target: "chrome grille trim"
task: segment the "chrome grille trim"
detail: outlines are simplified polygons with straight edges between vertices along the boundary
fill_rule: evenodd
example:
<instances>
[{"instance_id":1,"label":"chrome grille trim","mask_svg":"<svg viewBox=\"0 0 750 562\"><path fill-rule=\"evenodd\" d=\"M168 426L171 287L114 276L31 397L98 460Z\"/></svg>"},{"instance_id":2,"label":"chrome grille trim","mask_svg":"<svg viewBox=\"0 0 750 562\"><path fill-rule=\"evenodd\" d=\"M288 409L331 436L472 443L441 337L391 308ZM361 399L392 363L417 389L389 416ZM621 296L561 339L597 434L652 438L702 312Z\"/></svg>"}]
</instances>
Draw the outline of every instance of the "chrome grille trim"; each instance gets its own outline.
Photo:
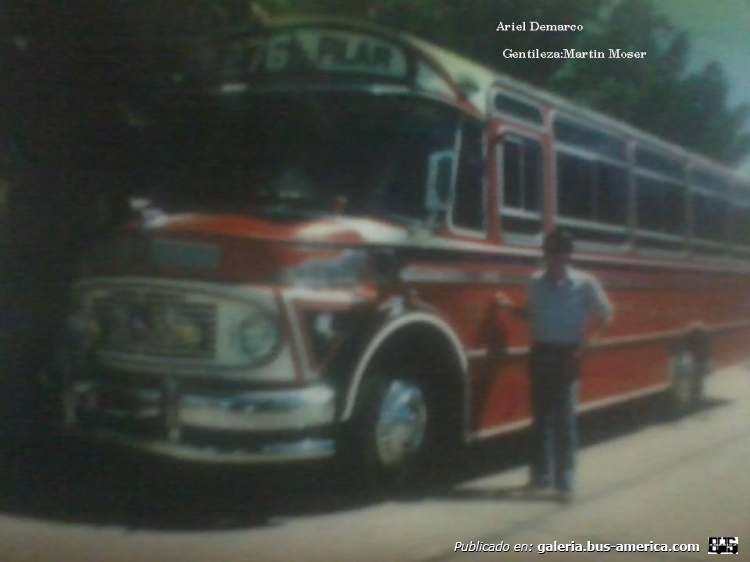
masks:
<instances>
[{"instance_id":1,"label":"chrome grille trim","mask_svg":"<svg viewBox=\"0 0 750 562\"><path fill-rule=\"evenodd\" d=\"M123 352L100 344L100 338L92 337L92 360L97 369L116 370L124 373L139 374L150 377L168 375L196 378L207 377L238 381L252 381L260 383L287 383L298 377L291 342L283 338L276 357L267 364L251 365L238 347L236 328L248 312L261 309L279 318L290 313L286 308L280 309L275 289L250 285L136 276L97 276L80 280L74 286L76 299L90 318L97 300L127 293L136 295L155 294L177 299L186 304L211 305L215 311L214 355L204 358L193 355L144 355L137 349Z\"/></svg>"},{"instance_id":2,"label":"chrome grille trim","mask_svg":"<svg viewBox=\"0 0 750 562\"><path fill-rule=\"evenodd\" d=\"M145 289L140 291L134 290L122 290L114 291L109 295L95 298L93 302L94 314L107 329L107 333L103 333L99 351L137 355L147 357L212 360L216 355L216 336L217 306L212 303L190 302L183 295ZM174 327L170 325L170 316L173 320L188 319L190 323L201 327L200 344L194 349L175 339L175 331L171 335L166 332ZM134 341L135 335L140 330L138 341ZM132 317L139 314L140 309L143 318Z\"/></svg>"}]
</instances>

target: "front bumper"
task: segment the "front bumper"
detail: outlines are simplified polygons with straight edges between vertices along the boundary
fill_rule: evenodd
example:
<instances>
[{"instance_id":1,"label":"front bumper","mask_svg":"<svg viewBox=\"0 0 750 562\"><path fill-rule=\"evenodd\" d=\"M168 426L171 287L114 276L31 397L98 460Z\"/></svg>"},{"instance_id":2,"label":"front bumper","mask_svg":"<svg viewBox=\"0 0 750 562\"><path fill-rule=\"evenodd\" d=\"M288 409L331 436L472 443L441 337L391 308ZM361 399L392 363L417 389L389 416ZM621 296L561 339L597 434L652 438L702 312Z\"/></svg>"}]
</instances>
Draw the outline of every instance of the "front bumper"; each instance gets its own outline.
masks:
<instances>
[{"instance_id":1,"label":"front bumper","mask_svg":"<svg viewBox=\"0 0 750 562\"><path fill-rule=\"evenodd\" d=\"M321 384L298 389L262 390L235 387L218 389L206 384L197 385L175 377L154 377L138 383L118 384L100 381L78 381L67 384L63 394L64 430L69 435L99 442L123 446L162 456L191 461L222 463L260 463L301 461L327 458L334 454L333 424L335 413L335 393L331 387Z\"/></svg>"}]
</instances>

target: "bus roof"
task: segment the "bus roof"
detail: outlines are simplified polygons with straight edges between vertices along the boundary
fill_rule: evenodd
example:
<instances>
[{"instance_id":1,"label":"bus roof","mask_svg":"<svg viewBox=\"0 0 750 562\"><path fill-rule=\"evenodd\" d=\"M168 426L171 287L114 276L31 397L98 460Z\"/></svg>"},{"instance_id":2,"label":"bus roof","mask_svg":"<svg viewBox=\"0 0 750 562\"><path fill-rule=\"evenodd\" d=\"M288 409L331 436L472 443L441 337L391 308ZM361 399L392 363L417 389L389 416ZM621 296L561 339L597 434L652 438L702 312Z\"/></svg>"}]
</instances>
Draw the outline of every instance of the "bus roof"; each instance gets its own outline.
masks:
<instances>
[{"instance_id":1,"label":"bus roof","mask_svg":"<svg viewBox=\"0 0 750 562\"><path fill-rule=\"evenodd\" d=\"M561 113L608 132L620 135L645 144L650 148L663 151L679 159L689 160L710 171L723 175L750 190L750 178L739 174L725 165L595 110L580 105L514 78L504 73L479 64L467 58L408 33L352 19L324 16L297 16L270 19L268 27L274 30L290 27L315 26L370 32L409 47L440 68L453 83L456 91L455 99L449 101L459 104L463 97L471 103L479 115L489 117L492 113L490 106L490 95L496 91L514 94L549 110L551 115ZM551 124L550 118L544 126L548 128Z\"/></svg>"}]
</instances>

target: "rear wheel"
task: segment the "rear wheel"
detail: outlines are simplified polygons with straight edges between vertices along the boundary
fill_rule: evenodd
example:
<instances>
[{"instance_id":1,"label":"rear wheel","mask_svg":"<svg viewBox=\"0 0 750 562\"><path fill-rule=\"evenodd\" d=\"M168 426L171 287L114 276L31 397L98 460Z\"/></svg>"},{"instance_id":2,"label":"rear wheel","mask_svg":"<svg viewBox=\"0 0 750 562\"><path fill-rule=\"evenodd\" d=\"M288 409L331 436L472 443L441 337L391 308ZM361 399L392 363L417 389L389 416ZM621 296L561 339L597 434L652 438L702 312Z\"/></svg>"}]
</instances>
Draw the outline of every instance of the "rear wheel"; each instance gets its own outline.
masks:
<instances>
[{"instance_id":1,"label":"rear wheel","mask_svg":"<svg viewBox=\"0 0 750 562\"><path fill-rule=\"evenodd\" d=\"M670 367L672 380L669 395L672 414L677 416L686 414L699 406L703 396L703 379L705 375L706 367L705 362L701 361L697 353L688 348L681 348L672 354Z\"/></svg>"}]
</instances>

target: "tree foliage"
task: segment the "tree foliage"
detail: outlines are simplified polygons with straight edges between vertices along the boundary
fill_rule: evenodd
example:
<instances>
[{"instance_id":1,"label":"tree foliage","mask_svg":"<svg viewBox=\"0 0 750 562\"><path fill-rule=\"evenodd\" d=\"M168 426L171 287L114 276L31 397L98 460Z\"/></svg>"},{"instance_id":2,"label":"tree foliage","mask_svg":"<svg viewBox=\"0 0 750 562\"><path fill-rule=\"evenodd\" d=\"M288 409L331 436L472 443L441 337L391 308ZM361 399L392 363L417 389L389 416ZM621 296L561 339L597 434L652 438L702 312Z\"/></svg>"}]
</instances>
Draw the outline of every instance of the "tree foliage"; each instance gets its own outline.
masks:
<instances>
[{"instance_id":1,"label":"tree foliage","mask_svg":"<svg viewBox=\"0 0 750 562\"><path fill-rule=\"evenodd\" d=\"M58 46L43 53L27 81L35 90L77 84L78 114L72 120L77 137L87 130L77 117L108 114L108 105L92 111L99 101L125 96L121 86L173 66L180 55L177 38L195 33L258 21L258 6L273 16L313 14L349 17L408 31L508 74L553 91L721 161L734 164L750 152L750 138L744 128L750 107L730 108L727 103L727 81L719 63L712 63L697 72L688 72L689 38L656 12L650 0L580 0L573 3L550 0L519 2L515 0L270 0L144 0L46 3L40 0L15 0L15 30L43 38L45 44ZM503 49L557 51L567 48L606 51L611 48L649 52L645 59L505 59L502 54ZM495 32L498 22L534 21L556 24L584 24L584 32ZM51 121L39 118L42 113L31 111L32 125ZM113 89L120 84L119 94Z\"/></svg>"},{"instance_id":2,"label":"tree foliage","mask_svg":"<svg viewBox=\"0 0 750 562\"><path fill-rule=\"evenodd\" d=\"M631 0L615 4L602 11L594 25L589 26L575 46L581 50L595 50L607 52L611 47L628 51L647 51L644 59L569 59L549 80L548 87L584 105L596 108L643 129L727 164L738 163L750 150L750 135L743 131L749 107L729 108L727 102L728 84L720 64L713 61L697 72L688 73L690 43L687 34L674 28L667 18L657 14L649 0Z\"/></svg>"},{"instance_id":3,"label":"tree foliage","mask_svg":"<svg viewBox=\"0 0 750 562\"><path fill-rule=\"evenodd\" d=\"M495 32L499 21L506 23L528 21L562 24L576 24L594 17L604 0L580 0L574 3L555 0L535 0L531 2L519 2L515 0L466 0L459 2L447 0L277 0L266 3L274 13L305 13L348 16L362 18L377 24L404 30L462 54L472 59L538 85L545 85L547 79L561 64L561 60L541 59L531 64L524 60L503 58L502 50L509 47L522 51L535 48L543 50L556 50L572 47L576 35L566 32L525 33L521 32Z\"/></svg>"},{"instance_id":4,"label":"tree foliage","mask_svg":"<svg viewBox=\"0 0 750 562\"><path fill-rule=\"evenodd\" d=\"M750 135L744 130L750 106L730 108L727 103L728 83L719 63L714 62L697 72L688 73L690 43L687 34L674 28L668 19L656 12L650 0L584 0L573 3L554 0L538 0L523 3L511 0L380 0L275 0L265 2L273 13L314 13L353 16L411 32L523 80L548 89L727 164L737 163L750 152ZM504 48L520 51L558 51L568 48L609 52L610 48L649 52L645 59L506 59L501 55ZM559 24L584 24L584 32L495 32L499 21L506 23L528 21Z\"/></svg>"},{"instance_id":5,"label":"tree foliage","mask_svg":"<svg viewBox=\"0 0 750 562\"><path fill-rule=\"evenodd\" d=\"M690 43L687 34L674 28L668 20L656 12L650 0L586 0L573 3L554 0L539 0L524 3L511 0L380 0L269 0L266 4L274 14L311 13L353 16L411 32L528 82L551 90L722 162L734 165L750 152L750 135L744 130L750 107L730 108L727 103L728 83L719 63L714 62L697 72L688 73ZM501 55L504 48L519 50L559 51L566 48L606 51L611 48L649 52L645 59L506 59ZM495 32L500 20L505 23L527 21L560 24L583 23L585 29L582 33L560 32Z\"/></svg>"}]
</instances>

